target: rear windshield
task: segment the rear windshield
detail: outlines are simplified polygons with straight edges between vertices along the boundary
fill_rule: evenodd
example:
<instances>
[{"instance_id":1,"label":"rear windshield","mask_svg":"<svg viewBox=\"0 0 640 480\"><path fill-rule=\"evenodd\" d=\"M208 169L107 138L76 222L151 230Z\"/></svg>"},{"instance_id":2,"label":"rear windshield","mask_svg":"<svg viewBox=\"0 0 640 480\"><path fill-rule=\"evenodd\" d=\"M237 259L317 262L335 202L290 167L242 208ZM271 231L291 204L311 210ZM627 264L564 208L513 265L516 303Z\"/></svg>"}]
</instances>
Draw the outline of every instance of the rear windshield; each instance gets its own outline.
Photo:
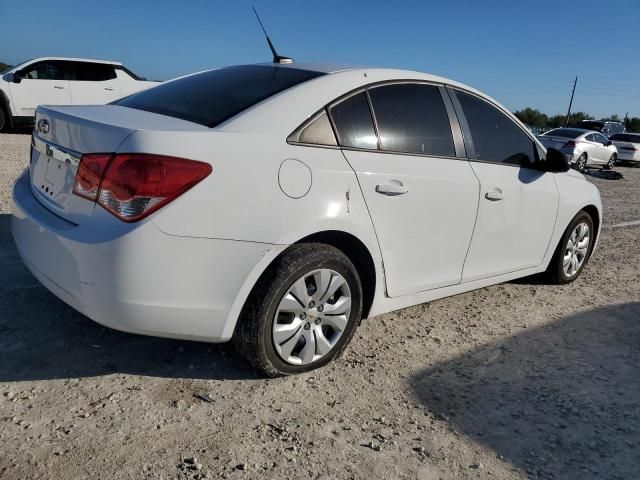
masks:
<instances>
[{"instance_id":1,"label":"rear windshield","mask_svg":"<svg viewBox=\"0 0 640 480\"><path fill-rule=\"evenodd\" d=\"M228 119L265 99L294 86L322 75L324 73L276 66L248 65L230 67L204 72L169 82L116 101L114 104L182 119L210 127L214 127Z\"/></svg>"},{"instance_id":2,"label":"rear windshield","mask_svg":"<svg viewBox=\"0 0 640 480\"><path fill-rule=\"evenodd\" d=\"M550 136L568 138L576 138L585 132L583 130L566 128L559 129L555 129L545 133L543 136Z\"/></svg>"},{"instance_id":3,"label":"rear windshield","mask_svg":"<svg viewBox=\"0 0 640 480\"><path fill-rule=\"evenodd\" d=\"M583 121L579 123L580 128L591 130L600 131L601 131L605 124L604 122L592 121Z\"/></svg>"},{"instance_id":4,"label":"rear windshield","mask_svg":"<svg viewBox=\"0 0 640 480\"><path fill-rule=\"evenodd\" d=\"M610 137L610 140L618 141L622 141L636 143L640 143L640 134L635 135L631 134L614 134L614 135Z\"/></svg>"}]
</instances>

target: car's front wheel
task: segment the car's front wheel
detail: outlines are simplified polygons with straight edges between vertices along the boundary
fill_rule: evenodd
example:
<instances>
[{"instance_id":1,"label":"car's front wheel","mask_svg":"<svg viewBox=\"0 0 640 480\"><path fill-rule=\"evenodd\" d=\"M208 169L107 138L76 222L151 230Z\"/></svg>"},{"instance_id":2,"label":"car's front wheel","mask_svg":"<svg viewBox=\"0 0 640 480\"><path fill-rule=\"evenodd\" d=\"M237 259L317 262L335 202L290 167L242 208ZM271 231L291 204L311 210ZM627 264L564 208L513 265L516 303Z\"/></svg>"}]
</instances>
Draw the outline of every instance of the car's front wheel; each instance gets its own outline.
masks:
<instances>
[{"instance_id":1,"label":"car's front wheel","mask_svg":"<svg viewBox=\"0 0 640 480\"><path fill-rule=\"evenodd\" d=\"M547 271L549 277L552 282L558 284L564 284L572 282L578 277L588 260L592 251L595 234L593 219L587 212L581 211L574 218L567 228L561 239Z\"/></svg>"},{"instance_id":2,"label":"car's front wheel","mask_svg":"<svg viewBox=\"0 0 640 480\"><path fill-rule=\"evenodd\" d=\"M611 155L611 156L604 168L604 169L609 170L613 169L614 166L617 160L617 156L615 153Z\"/></svg>"},{"instance_id":3,"label":"car's front wheel","mask_svg":"<svg viewBox=\"0 0 640 480\"><path fill-rule=\"evenodd\" d=\"M9 122L3 107L1 105L0 108L0 132L4 132L7 129Z\"/></svg>"},{"instance_id":4,"label":"car's front wheel","mask_svg":"<svg viewBox=\"0 0 640 480\"><path fill-rule=\"evenodd\" d=\"M238 350L257 368L269 376L280 376L305 372L325 365L342 352L350 341L360 320L362 311L362 288L355 266L340 250L325 244L310 243L293 245L271 265L258 281L244 307L234 334L234 342Z\"/></svg>"}]
</instances>

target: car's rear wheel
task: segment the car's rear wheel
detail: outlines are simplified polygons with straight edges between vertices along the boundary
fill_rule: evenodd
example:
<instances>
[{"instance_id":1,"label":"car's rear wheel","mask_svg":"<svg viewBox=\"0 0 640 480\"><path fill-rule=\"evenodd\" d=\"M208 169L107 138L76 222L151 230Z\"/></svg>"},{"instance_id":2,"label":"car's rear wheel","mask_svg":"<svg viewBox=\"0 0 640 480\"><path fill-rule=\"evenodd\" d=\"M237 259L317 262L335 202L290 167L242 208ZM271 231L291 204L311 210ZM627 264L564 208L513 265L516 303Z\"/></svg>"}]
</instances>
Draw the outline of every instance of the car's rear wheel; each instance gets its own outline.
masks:
<instances>
[{"instance_id":1,"label":"car's rear wheel","mask_svg":"<svg viewBox=\"0 0 640 480\"><path fill-rule=\"evenodd\" d=\"M547 271L548 276L553 283L562 284L573 282L579 275L588 261L592 250L595 237L595 233L593 220L587 212L581 211L574 218L567 228L561 239Z\"/></svg>"},{"instance_id":2,"label":"car's rear wheel","mask_svg":"<svg viewBox=\"0 0 640 480\"><path fill-rule=\"evenodd\" d=\"M580 172L586 170L588 157L587 159L587 153L582 153L580 157L578 159L576 163L577 168Z\"/></svg>"},{"instance_id":3,"label":"car's rear wheel","mask_svg":"<svg viewBox=\"0 0 640 480\"><path fill-rule=\"evenodd\" d=\"M606 165L605 164L604 169L609 170L613 169L617 159L617 155L615 153L613 154L612 154Z\"/></svg>"},{"instance_id":4,"label":"car's rear wheel","mask_svg":"<svg viewBox=\"0 0 640 480\"><path fill-rule=\"evenodd\" d=\"M361 317L362 309L362 287L354 264L339 250L329 245L309 243L292 246L275 261L261 277L243 308L234 336L234 342L238 350L257 368L269 376L281 376L305 372L325 365L342 352L350 341Z\"/></svg>"}]
</instances>

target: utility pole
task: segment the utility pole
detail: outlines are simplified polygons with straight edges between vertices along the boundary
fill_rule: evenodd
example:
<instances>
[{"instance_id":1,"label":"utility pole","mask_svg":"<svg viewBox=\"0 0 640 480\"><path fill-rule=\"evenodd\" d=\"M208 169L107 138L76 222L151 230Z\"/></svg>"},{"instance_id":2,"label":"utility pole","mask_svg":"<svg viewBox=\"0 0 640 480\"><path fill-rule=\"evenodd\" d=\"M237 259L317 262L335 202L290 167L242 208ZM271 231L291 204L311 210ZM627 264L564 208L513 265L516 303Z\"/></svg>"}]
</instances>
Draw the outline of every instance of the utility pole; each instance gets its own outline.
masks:
<instances>
[{"instance_id":1,"label":"utility pole","mask_svg":"<svg viewBox=\"0 0 640 480\"><path fill-rule=\"evenodd\" d=\"M578 79L576 75L572 92L568 110L567 115L565 121L565 127L569 126L568 125L570 115L576 87Z\"/></svg>"}]
</instances>

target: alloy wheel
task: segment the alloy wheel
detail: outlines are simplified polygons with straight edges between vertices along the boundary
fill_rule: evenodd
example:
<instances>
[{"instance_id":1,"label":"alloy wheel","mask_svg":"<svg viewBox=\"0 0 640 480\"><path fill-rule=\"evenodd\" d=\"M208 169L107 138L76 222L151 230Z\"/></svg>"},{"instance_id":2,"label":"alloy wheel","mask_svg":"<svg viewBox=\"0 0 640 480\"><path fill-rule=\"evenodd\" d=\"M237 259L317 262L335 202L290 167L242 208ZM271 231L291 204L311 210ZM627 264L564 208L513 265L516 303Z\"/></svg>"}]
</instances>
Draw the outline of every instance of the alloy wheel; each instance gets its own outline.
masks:
<instances>
[{"instance_id":1,"label":"alloy wheel","mask_svg":"<svg viewBox=\"0 0 640 480\"><path fill-rule=\"evenodd\" d=\"M579 223L575 227L570 236L564 251L563 262L563 271L567 278L571 278L575 276L585 262L589 250L590 240L590 231L589 226L585 223Z\"/></svg>"},{"instance_id":2,"label":"alloy wheel","mask_svg":"<svg viewBox=\"0 0 640 480\"><path fill-rule=\"evenodd\" d=\"M328 269L318 269L305 274L293 283L280 301L273 323L272 334L273 343L276 351L282 360L292 365L306 365L317 361L329 353L339 341L348 325L351 309L351 292L345 278L336 271Z\"/></svg>"},{"instance_id":3,"label":"alloy wheel","mask_svg":"<svg viewBox=\"0 0 640 480\"><path fill-rule=\"evenodd\" d=\"M587 162L587 158L585 154L582 154L579 159L578 162L578 170L583 171L586 169Z\"/></svg>"}]
</instances>

